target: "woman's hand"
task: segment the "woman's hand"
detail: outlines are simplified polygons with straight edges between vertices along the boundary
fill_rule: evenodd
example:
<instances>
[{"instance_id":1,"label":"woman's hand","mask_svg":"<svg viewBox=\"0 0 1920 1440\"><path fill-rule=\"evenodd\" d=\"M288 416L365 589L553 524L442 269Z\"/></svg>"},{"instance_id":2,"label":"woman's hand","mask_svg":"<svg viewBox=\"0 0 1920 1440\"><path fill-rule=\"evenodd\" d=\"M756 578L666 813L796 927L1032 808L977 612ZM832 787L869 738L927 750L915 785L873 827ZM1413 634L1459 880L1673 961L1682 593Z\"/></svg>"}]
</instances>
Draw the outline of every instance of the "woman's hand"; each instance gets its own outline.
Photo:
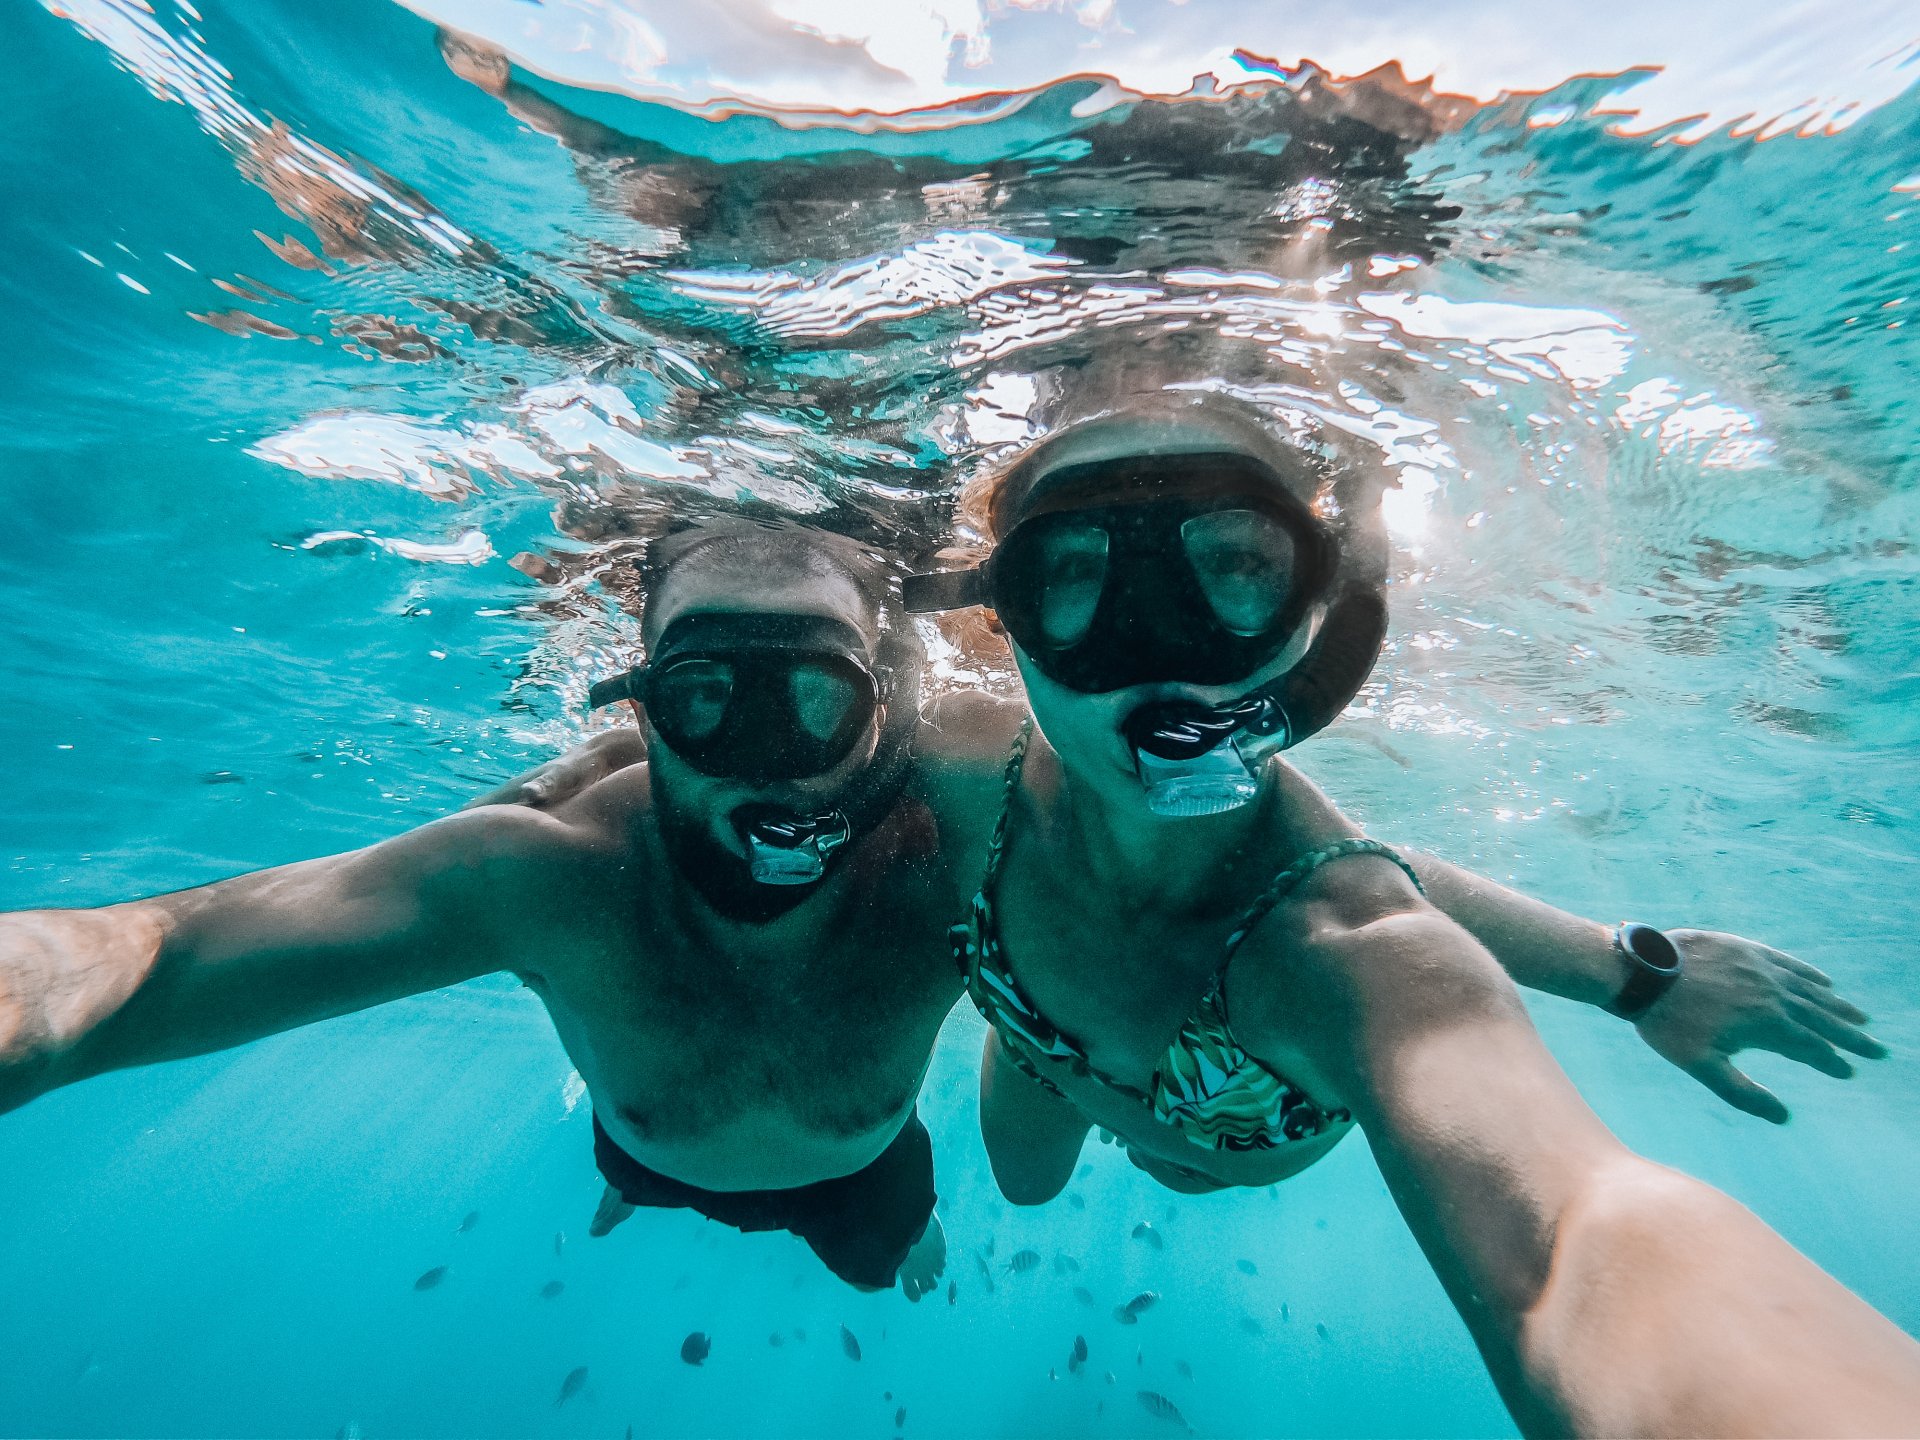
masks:
<instances>
[{"instance_id":1,"label":"woman's hand","mask_svg":"<svg viewBox=\"0 0 1920 1440\"><path fill-rule=\"evenodd\" d=\"M466 803L463 810L492 805L519 805L545 810L564 803L609 775L646 759L646 741L637 727L623 726L599 732L564 754Z\"/></svg>"},{"instance_id":2,"label":"woman's hand","mask_svg":"<svg viewBox=\"0 0 1920 1440\"><path fill-rule=\"evenodd\" d=\"M1773 1093L1733 1066L1731 1056L1748 1048L1768 1049L1841 1080L1852 1076L1853 1066L1838 1052L1843 1049L1864 1058L1884 1058L1887 1048L1860 1028L1870 1017L1836 993L1829 977L1815 967L1758 942L1719 932L1684 929L1665 932L1681 954L1682 976L1635 1024L1648 1046L1736 1108L1775 1123L1785 1123L1790 1111Z\"/></svg>"}]
</instances>

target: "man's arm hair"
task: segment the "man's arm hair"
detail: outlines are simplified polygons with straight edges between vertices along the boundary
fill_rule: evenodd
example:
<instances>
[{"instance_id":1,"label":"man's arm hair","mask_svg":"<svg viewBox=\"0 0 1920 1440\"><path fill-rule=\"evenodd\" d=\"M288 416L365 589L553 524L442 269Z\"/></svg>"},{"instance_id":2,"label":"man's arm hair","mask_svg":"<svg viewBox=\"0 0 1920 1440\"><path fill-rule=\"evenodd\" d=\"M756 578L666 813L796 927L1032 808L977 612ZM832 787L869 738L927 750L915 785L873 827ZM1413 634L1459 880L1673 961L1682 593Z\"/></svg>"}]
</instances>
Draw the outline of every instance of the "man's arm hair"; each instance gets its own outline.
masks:
<instances>
[{"instance_id":1,"label":"man's arm hair","mask_svg":"<svg viewBox=\"0 0 1920 1440\"><path fill-rule=\"evenodd\" d=\"M106 1071L213 1051L505 967L505 919L513 895L535 888L514 880L556 821L524 808L465 812L359 851L282 866L174 894L91 910L39 910L0 915L0 1112L16 1107L49 1090Z\"/></svg>"}]
</instances>

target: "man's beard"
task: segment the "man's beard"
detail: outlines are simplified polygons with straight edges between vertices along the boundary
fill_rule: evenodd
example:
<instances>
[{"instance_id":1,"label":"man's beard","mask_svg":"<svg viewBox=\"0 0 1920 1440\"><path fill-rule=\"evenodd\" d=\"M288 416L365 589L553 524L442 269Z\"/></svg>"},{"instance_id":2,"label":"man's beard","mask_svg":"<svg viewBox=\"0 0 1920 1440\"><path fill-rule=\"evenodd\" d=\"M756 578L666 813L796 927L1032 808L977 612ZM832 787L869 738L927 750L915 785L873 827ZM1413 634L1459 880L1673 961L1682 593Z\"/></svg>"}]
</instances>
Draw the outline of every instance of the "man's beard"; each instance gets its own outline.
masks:
<instances>
[{"instance_id":1,"label":"man's beard","mask_svg":"<svg viewBox=\"0 0 1920 1440\"><path fill-rule=\"evenodd\" d=\"M818 883L787 885L766 884L752 878L749 861L726 847L712 832L704 817L686 811L677 804L663 767L654 766L650 779L663 845L673 867L707 905L725 920L752 925L766 924L794 910L814 894Z\"/></svg>"}]
</instances>

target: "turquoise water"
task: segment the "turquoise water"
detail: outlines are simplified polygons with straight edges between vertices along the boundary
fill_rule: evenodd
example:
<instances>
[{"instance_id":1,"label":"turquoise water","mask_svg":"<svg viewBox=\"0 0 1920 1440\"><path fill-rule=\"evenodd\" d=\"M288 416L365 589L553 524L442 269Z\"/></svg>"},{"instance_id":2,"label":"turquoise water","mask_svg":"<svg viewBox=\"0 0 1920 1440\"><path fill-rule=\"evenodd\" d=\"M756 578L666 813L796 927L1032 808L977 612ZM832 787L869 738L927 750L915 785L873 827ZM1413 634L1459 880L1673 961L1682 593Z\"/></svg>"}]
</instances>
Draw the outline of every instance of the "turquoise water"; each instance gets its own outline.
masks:
<instances>
[{"instance_id":1,"label":"turquoise water","mask_svg":"<svg viewBox=\"0 0 1920 1440\"><path fill-rule=\"evenodd\" d=\"M434 816L580 735L583 683L634 634L615 601L622 520L696 495L761 501L921 552L945 540L943 497L970 460L1037 432L1059 366L1182 348L1195 377L1335 427L1399 476L1392 648L1353 713L1298 757L1374 834L1431 848L1583 914L1709 925L1767 939L1831 971L1895 1052L1845 1085L1750 1054L1796 1115L1779 1130L1729 1111L1607 1018L1542 999L1536 1018L1591 1103L1631 1145L1730 1191L1911 1332L1920 1329L1920 1070L1909 934L1920 871L1920 362L1906 321L1920 299L1920 96L1908 89L1830 137L1622 137L1592 106L1630 82L1582 78L1392 153L1346 147L1278 88L1207 104L1090 106L1093 82L1065 82L976 125L858 138L521 82L627 138L571 152L447 70L427 22L395 6L329 5L10 8L3 81L0 638L15 697L1 712L0 908L97 904L367 843ZM1203 1434L1491 1434L1512 1427L1358 1141L1273 1194L1173 1197L1094 1144L1071 1202L1017 1212L996 1200L973 1125L974 1016L953 1015L926 1089L958 1303L850 1293L789 1236L738 1236L686 1214L644 1215L595 1242L588 1114L537 1001L496 978L205 1059L98 1079L0 1119L0 1434L19 1435L1155 1434L1134 1392L1164 1392ZM1003 1272L1021 1247L1076 1257L1080 1274ZM1317 286L1274 281L1301 243L1327 247ZM1107 1311L1145 1287L1166 1298L1129 1330ZM703 1368L678 1359L690 1330L714 1337ZM1065 1373L1075 1333L1093 1350L1086 1374ZM1142 1219L1166 1234L1163 1252L1128 1237Z\"/></svg>"}]
</instances>

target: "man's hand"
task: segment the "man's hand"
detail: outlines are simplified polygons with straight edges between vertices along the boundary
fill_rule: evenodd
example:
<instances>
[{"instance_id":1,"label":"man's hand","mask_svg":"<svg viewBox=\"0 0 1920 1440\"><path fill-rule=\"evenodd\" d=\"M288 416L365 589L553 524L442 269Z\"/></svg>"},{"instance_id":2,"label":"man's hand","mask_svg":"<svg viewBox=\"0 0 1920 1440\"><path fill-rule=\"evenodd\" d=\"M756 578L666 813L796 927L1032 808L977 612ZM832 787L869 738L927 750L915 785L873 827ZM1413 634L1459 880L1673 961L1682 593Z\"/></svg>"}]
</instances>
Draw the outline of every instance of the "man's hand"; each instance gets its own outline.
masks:
<instances>
[{"instance_id":1,"label":"man's hand","mask_svg":"<svg viewBox=\"0 0 1920 1440\"><path fill-rule=\"evenodd\" d=\"M462 809L473 809L488 805L520 805L543 810L562 804L609 775L646 759L646 743L638 727L624 726L598 733L568 752L466 803Z\"/></svg>"},{"instance_id":2,"label":"man's hand","mask_svg":"<svg viewBox=\"0 0 1920 1440\"><path fill-rule=\"evenodd\" d=\"M1870 1017L1836 993L1829 977L1817 968L1758 942L1719 932L1683 929L1666 932L1680 953L1683 973L1669 991L1636 1023L1641 1036L1651 1048L1734 1107L1779 1125L1789 1118L1788 1108L1770 1091L1733 1066L1731 1056L1749 1047L1770 1050L1839 1079L1850 1078L1854 1068L1838 1051L1842 1049L1865 1058L1884 1058L1887 1048L1860 1028Z\"/></svg>"}]
</instances>

